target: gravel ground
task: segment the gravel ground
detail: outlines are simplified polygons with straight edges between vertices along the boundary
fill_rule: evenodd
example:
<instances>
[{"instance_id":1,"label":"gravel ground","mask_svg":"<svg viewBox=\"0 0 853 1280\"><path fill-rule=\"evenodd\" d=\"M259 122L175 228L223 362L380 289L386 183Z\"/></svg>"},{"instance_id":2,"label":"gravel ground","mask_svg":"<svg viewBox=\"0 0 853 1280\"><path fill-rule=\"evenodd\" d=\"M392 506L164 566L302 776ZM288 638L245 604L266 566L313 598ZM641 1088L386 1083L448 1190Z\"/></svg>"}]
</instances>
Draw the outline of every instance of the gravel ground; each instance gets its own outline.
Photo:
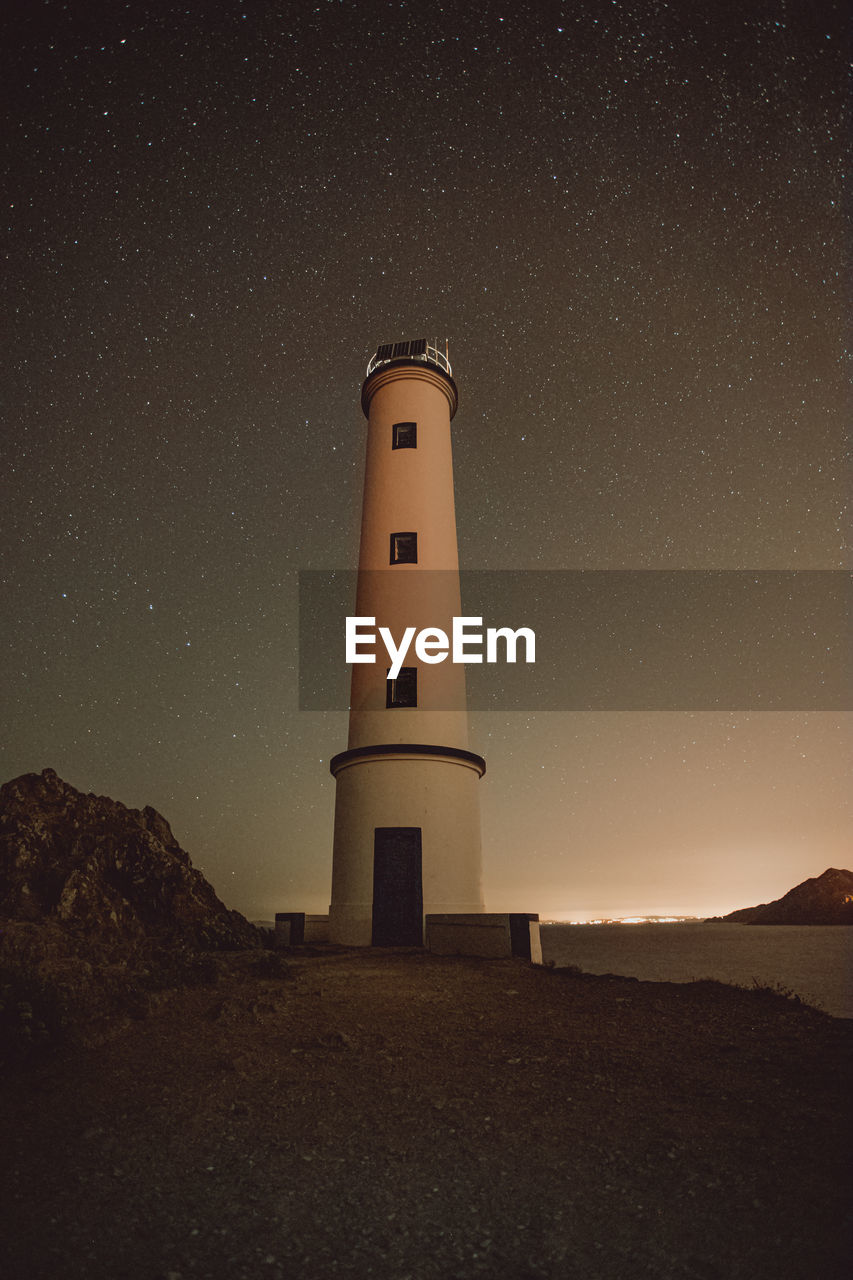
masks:
<instances>
[{"instance_id":1,"label":"gravel ground","mask_svg":"<svg viewBox=\"0 0 853 1280\"><path fill-rule=\"evenodd\" d=\"M278 956L242 955L220 961L218 982L159 996L149 1011L96 1048L67 1048L39 1066L5 1076L0 1103L0 1274L7 1280L264 1280L380 1277L385 1280L677 1277L681 1280L829 1280L849 1273L850 1127L853 1025L776 997L705 983L678 985L550 971L517 961L440 958L420 952L304 951Z\"/></svg>"}]
</instances>

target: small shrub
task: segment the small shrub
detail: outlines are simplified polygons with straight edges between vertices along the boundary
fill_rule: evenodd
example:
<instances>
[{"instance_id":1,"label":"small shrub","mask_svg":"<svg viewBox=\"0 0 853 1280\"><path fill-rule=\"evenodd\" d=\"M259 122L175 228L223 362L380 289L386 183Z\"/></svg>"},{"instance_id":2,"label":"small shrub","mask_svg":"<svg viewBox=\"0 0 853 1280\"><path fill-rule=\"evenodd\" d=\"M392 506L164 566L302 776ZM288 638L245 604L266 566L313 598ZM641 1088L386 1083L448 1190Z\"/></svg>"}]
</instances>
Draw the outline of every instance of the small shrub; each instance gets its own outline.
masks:
<instances>
[{"instance_id":1,"label":"small shrub","mask_svg":"<svg viewBox=\"0 0 853 1280\"><path fill-rule=\"evenodd\" d=\"M0 970L0 1067L21 1065L53 1049L62 1038L64 1022L59 999L53 989L35 974L24 969L5 967Z\"/></svg>"},{"instance_id":2,"label":"small shrub","mask_svg":"<svg viewBox=\"0 0 853 1280\"><path fill-rule=\"evenodd\" d=\"M177 988L214 985L218 981L219 971L215 959L212 955L178 946L168 947L159 948L148 957L146 967L139 975L139 985L150 992Z\"/></svg>"},{"instance_id":3,"label":"small shrub","mask_svg":"<svg viewBox=\"0 0 853 1280\"><path fill-rule=\"evenodd\" d=\"M248 972L256 977L274 979L285 979L293 976L289 966L283 957L278 952L264 951L259 957L251 962L248 967Z\"/></svg>"},{"instance_id":4,"label":"small shrub","mask_svg":"<svg viewBox=\"0 0 853 1280\"><path fill-rule=\"evenodd\" d=\"M748 989L753 991L757 994L781 998L798 1005L803 1003L801 997L792 989L779 982L769 984L754 976L751 981L751 985Z\"/></svg>"}]
</instances>

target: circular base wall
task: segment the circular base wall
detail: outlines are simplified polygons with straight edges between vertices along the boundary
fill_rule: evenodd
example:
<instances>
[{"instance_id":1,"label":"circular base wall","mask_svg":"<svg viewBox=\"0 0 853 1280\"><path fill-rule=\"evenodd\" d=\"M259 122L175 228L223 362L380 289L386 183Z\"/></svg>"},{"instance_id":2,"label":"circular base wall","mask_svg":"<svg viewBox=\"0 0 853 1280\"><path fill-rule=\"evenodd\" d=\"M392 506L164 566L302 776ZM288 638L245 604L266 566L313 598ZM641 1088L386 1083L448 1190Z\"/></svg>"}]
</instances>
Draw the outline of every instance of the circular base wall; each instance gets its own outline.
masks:
<instances>
[{"instance_id":1,"label":"circular base wall","mask_svg":"<svg viewBox=\"0 0 853 1280\"><path fill-rule=\"evenodd\" d=\"M443 756L411 754L350 759L338 767L330 915L330 940L345 945L422 945L424 914L477 913L483 910L479 798L478 787L482 766L470 753Z\"/></svg>"}]
</instances>

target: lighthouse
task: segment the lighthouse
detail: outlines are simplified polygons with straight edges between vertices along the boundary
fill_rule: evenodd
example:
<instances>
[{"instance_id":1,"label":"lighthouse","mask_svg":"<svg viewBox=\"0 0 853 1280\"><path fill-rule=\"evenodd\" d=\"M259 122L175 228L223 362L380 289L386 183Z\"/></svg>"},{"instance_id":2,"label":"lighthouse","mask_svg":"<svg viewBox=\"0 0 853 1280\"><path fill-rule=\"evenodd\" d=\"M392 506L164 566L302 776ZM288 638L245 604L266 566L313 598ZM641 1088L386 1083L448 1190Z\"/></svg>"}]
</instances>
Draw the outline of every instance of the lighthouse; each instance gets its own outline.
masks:
<instances>
[{"instance_id":1,"label":"lighthouse","mask_svg":"<svg viewBox=\"0 0 853 1280\"><path fill-rule=\"evenodd\" d=\"M352 663L348 748L332 758L330 767L336 786L329 935L332 942L361 946L422 945L425 916L431 913L466 914L483 912L479 792L486 761L469 749L463 663L439 660L430 632L452 633L453 619L462 617L453 485L451 425L459 400L447 356L425 339L380 345L368 365L360 402L367 421L366 462L355 615L363 635L379 637L382 627L397 641L412 627L420 640L395 667L381 643Z\"/></svg>"}]
</instances>

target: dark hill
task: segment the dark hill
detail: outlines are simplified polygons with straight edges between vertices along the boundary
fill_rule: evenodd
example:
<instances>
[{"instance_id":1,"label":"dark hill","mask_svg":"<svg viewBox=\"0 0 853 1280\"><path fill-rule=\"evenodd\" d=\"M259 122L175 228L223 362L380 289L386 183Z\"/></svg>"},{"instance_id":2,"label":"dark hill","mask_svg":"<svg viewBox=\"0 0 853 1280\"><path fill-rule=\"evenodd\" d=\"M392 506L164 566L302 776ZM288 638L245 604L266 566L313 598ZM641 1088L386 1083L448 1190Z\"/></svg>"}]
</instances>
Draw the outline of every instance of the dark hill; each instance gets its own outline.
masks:
<instances>
[{"instance_id":1,"label":"dark hill","mask_svg":"<svg viewBox=\"0 0 853 1280\"><path fill-rule=\"evenodd\" d=\"M258 933L239 912L228 910L176 841L166 820L150 806L136 811L108 798L82 793L60 779L52 769L46 769L40 774L26 774L0 787L0 917L19 921L52 922L78 932L97 935L101 943L113 943L119 951L149 937L207 950L230 950L258 946Z\"/></svg>"},{"instance_id":2,"label":"dark hill","mask_svg":"<svg viewBox=\"0 0 853 1280\"><path fill-rule=\"evenodd\" d=\"M214 982L224 958L212 954L260 947L260 934L241 914L227 909L175 839L167 821L151 807L136 811L108 798L82 794L48 769L39 774L26 774L0 787L0 1067L22 1061L71 1037L93 1045L136 1018L145 1017L165 990Z\"/></svg>"},{"instance_id":3,"label":"dark hill","mask_svg":"<svg viewBox=\"0 0 853 1280\"><path fill-rule=\"evenodd\" d=\"M755 924L778 925L853 925L853 872L843 869L829 868L820 876L806 880L775 901L749 908L739 909L723 917L727 921Z\"/></svg>"}]
</instances>

